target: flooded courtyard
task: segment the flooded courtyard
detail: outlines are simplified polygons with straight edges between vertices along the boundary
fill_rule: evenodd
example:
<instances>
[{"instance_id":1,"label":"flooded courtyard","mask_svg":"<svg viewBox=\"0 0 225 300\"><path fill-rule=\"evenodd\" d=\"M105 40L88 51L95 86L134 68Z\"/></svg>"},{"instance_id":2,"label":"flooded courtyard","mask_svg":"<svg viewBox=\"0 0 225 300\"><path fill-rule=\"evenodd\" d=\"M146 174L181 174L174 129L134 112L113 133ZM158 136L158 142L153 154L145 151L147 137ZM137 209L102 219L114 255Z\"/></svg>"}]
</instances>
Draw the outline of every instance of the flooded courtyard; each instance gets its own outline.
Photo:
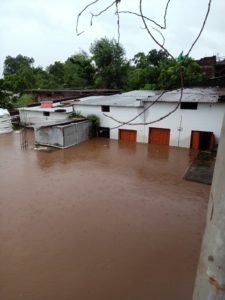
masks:
<instances>
[{"instance_id":1,"label":"flooded courtyard","mask_svg":"<svg viewBox=\"0 0 225 300\"><path fill-rule=\"evenodd\" d=\"M205 223L205 217L210 186L183 180L183 175L196 154L187 149L169 148L165 146L125 143L104 139L93 139L65 150L57 150L50 152L33 150L33 132L29 131L29 148L22 150L20 144L20 135L15 133L0 136L0 299L5 300L171 300L191 300L202 235Z\"/></svg>"}]
</instances>

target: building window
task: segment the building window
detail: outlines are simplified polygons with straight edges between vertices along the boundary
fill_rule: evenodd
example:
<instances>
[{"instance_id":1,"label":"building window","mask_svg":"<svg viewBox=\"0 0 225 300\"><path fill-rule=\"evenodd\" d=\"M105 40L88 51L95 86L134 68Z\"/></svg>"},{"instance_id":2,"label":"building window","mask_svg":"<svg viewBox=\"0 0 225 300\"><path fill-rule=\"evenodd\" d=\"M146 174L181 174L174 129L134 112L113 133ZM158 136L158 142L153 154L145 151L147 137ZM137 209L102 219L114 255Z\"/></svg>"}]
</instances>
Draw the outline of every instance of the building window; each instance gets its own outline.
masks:
<instances>
[{"instance_id":1,"label":"building window","mask_svg":"<svg viewBox=\"0 0 225 300\"><path fill-rule=\"evenodd\" d=\"M43 116L50 116L50 112L46 111L44 111L43 114Z\"/></svg>"},{"instance_id":2,"label":"building window","mask_svg":"<svg viewBox=\"0 0 225 300\"><path fill-rule=\"evenodd\" d=\"M101 111L104 112L110 112L110 106L106 105L102 105L104 106L101 106Z\"/></svg>"},{"instance_id":3,"label":"building window","mask_svg":"<svg viewBox=\"0 0 225 300\"><path fill-rule=\"evenodd\" d=\"M181 102L180 109L186 109L193 110L197 110L198 104L197 102Z\"/></svg>"}]
</instances>

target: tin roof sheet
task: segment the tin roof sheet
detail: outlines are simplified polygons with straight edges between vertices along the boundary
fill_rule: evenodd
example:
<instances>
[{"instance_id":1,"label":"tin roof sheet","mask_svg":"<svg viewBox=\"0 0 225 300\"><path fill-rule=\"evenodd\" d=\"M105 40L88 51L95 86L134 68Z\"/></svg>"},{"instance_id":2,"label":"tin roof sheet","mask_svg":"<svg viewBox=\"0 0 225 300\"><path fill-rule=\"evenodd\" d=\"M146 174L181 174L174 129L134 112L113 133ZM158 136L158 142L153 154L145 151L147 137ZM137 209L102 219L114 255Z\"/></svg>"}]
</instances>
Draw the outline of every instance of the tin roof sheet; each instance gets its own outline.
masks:
<instances>
[{"instance_id":1,"label":"tin roof sheet","mask_svg":"<svg viewBox=\"0 0 225 300\"><path fill-rule=\"evenodd\" d=\"M104 105L108 106L133 107L139 107L143 106L142 100L146 99L147 97L151 97L160 92L156 91L146 91L136 90L138 91L133 91L120 94L118 94L107 96L94 96L82 98L79 102L75 103L75 105L101 106Z\"/></svg>"},{"instance_id":2,"label":"tin roof sheet","mask_svg":"<svg viewBox=\"0 0 225 300\"><path fill-rule=\"evenodd\" d=\"M185 88L183 91L182 102L188 102L207 103L217 103L219 99L219 97L225 95L225 89L214 87L212 88ZM161 98L159 98L158 102L178 102L180 98L181 94L181 90L180 89L171 91L164 93ZM158 96L153 96L145 99L143 100L146 102L151 102L156 101L157 97Z\"/></svg>"}]
</instances>

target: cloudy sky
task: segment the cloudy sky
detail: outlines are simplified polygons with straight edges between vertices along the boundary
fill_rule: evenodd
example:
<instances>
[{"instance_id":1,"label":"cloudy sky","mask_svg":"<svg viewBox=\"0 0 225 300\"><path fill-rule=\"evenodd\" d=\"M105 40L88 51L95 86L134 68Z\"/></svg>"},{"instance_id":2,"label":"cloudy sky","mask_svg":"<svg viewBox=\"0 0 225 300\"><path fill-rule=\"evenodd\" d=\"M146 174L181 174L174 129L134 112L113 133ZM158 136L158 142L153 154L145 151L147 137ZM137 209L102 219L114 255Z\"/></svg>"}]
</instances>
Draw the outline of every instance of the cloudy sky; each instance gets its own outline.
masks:
<instances>
[{"instance_id":1,"label":"cloudy sky","mask_svg":"<svg viewBox=\"0 0 225 300\"><path fill-rule=\"evenodd\" d=\"M2 73L4 61L7 55L14 56L20 54L35 58L35 66L40 66L45 67L56 61L64 61L70 56L82 50L88 51L91 43L96 39L106 36L110 38L117 38L117 29L115 11L115 7L111 8L108 12L94 19L91 27L90 24L90 13L96 13L110 4L113 0L99 0L99 3L91 7L80 17L79 30L85 32L79 36L76 35L76 21L78 13L89 3L94 0L0 0L0 77ZM166 39L166 46L173 55L177 56L183 49L186 53L200 30L208 4L208 0L171 0L168 12L167 21L167 28L163 33ZM204 31L198 43L192 51L191 56L197 58L214 55L225 56L225 43L224 39L225 23L224 13L225 11L225 0L212 0L212 4L210 14ZM138 17L126 14L121 14L121 37L120 41L124 47L128 58L132 58L134 54L141 51L146 52L154 48L159 49L150 38L147 33L143 28L143 23ZM143 8L144 14L162 24L166 0L143 0ZM122 11L127 10L139 12L139 0L122 0L119 9ZM160 35L155 31L153 31L155 36L160 40Z\"/></svg>"}]
</instances>

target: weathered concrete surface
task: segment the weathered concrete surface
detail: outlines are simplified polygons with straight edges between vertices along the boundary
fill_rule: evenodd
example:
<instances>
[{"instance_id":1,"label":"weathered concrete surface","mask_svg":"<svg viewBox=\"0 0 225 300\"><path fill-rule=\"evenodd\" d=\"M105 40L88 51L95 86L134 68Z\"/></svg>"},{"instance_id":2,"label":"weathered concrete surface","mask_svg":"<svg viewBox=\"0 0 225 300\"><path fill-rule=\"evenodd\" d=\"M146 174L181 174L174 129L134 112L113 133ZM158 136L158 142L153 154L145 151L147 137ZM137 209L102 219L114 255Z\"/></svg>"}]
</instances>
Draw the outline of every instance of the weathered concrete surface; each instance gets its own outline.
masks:
<instances>
[{"instance_id":1,"label":"weathered concrete surface","mask_svg":"<svg viewBox=\"0 0 225 300\"><path fill-rule=\"evenodd\" d=\"M210 152L202 151L200 152L199 152L197 156L191 164L186 173L184 177L184 179L192 181L194 181L206 184L211 184L212 182L213 175L215 163L215 155L217 154Z\"/></svg>"},{"instance_id":2,"label":"weathered concrete surface","mask_svg":"<svg viewBox=\"0 0 225 300\"><path fill-rule=\"evenodd\" d=\"M19 135L11 134L0 137L0 244L0 299L7 300L27 299L32 300L72 300L76 299L93 300L191 300L194 281L209 192L209 186L182 180L190 159L189 150L136 144L120 143L103 139L94 139L64 150L49 152L34 151L31 147L26 150L20 150Z\"/></svg>"},{"instance_id":3,"label":"weathered concrete surface","mask_svg":"<svg viewBox=\"0 0 225 300\"><path fill-rule=\"evenodd\" d=\"M225 300L225 183L225 117L224 119L216 161L216 162L209 202L207 217L207 224L202 245L202 249L199 264L198 271L194 293L193 300Z\"/></svg>"},{"instance_id":4,"label":"weathered concrete surface","mask_svg":"<svg viewBox=\"0 0 225 300\"><path fill-rule=\"evenodd\" d=\"M48 145L61 148L66 148L80 143L87 140L89 138L90 126L90 122L87 120L83 120L83 121L67 123L63 124L51 125L42 126L35 128L35 143L43 145Z\"/></svg>"}]
</instances>

